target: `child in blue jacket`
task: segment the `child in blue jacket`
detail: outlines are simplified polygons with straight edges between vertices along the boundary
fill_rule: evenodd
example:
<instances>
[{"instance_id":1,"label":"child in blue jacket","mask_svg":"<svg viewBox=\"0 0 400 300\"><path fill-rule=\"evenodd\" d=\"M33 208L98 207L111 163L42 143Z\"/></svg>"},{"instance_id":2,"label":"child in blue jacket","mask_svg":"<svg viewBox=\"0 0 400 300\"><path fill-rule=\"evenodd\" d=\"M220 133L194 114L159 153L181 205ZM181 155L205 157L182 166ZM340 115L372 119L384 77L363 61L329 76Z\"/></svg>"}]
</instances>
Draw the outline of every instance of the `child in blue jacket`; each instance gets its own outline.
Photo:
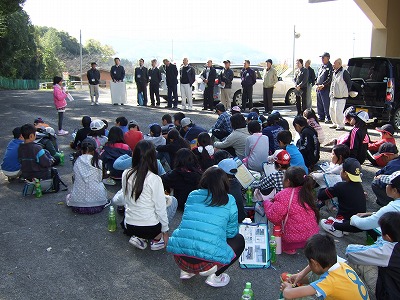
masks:
<instances>
[{"instance_id":1,"label":"child in blue jacket","mask_svg":"<svg viewBox=\"0 0 400 300\"><path fill-rule=\"evenodd\" d=\"M20 145L25 141L21 134L21 127L15 127L12 132L14 137L9 143L6 150L1 167L3 174L8 177L8 181L12 181L14 179L18 178L21 174L21 165L18 159L18 149Z\"/></svg>"}]
</instances>

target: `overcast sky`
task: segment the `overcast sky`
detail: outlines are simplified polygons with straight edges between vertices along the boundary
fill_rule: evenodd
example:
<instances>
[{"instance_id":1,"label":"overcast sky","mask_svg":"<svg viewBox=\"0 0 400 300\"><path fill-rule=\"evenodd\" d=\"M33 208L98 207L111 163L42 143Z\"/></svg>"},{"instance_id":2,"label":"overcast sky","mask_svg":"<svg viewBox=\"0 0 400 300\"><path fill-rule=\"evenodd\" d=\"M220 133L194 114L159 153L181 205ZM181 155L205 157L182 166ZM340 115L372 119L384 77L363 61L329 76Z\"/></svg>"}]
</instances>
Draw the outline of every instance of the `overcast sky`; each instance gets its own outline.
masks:
<instances>
[{"instance_id":1,"label":"overcast sky","mask_svg":"<svg viewBox=\"0 0 400 300\"><path fill-rule=\"evenodd\" d=\"M33 24L52 27L65 31L79 40L79 30L82 29L82 41L92 38L113 46L119 56L130 59L172 57L179 61L185 56L193 60L205 60L210 57L217 61L230 58L239 63L248 58L256 63L271 57L278 62L288 61L291 65L293 46L293 26L296 25L296 30L301 36L296 41L296 58L311 59L315 64L320 62L319 56L325 51L330 52L332 58L341 57L344 61L353 56L353 38L354 40L354 56L366 56L370 55L371 25L369 20L352 0L340 0L309 5L308 0L208 0L198 1L176 0L152 0L140 1L124 0L100 0L94 1L72 0L55 4L54 0L26 0L24 8L30 16Z\"/></svg>"}]
</instances>

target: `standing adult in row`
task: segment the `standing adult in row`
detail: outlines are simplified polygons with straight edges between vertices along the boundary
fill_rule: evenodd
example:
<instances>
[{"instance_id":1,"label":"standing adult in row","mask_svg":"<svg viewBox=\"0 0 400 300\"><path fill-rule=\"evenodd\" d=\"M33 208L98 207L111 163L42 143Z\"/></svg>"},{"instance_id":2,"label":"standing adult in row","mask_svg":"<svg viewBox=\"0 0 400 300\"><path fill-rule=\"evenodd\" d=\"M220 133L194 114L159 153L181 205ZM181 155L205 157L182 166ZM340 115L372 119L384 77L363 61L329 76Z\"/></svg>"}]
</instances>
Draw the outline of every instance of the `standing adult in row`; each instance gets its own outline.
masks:
<instances>
[{"instance_id":1,"label":"standing adult in row","mask_svg":"<svg viewBox=\"0 0 400 300\"><path fill-rule=\"evenodd\" d=\"M99 97L99 89L100 73L98 69L97 71L97 64L94 62L91 63L91 67L92 68L87 71L87 77L89 85L90 96L91 100L91 105L99 105L98 101Z\"/></svg>"},{"instance_id":2,"label":"standing adult in row","mask_svg":"<svg viewBox=\"0 0 400 300\"><path fill-rule=\"evenodd\" d=\"M347 70L343 69L342 60L339 58L334 61L333 69L334 70L329 94L331 103L330 104L330 114L332 118L333 124L330 128L336 128L336 130L344 130L344 117L343 113L352 83L350 74Z\"/></svg>"},{"instance_id":3,"label":"standing adult in row","mask_svg":"<svg viewBox=\"0 0 400 300\"><path fill-rule=\"evenodd\" d=\"M125 83L123 83L125 76L125 72L124 67L120 64L120 60L117 56L116 58L114 58L115 65L111 67L110 73L112 81L110 84L111 98L113 105L117 105L119 104L124 105L126 102L126 92Z\"/></svg>"},{"instance_id":4,"label":"standing adult in row","mask_svg":"<svg viewBox=\"0 0 400 300\"><path fill-rule=\"evenodd\" d=\"M296 63L298 70L298 71L295 78L296 100L297 115L302 116L304 111L306 108L306 103L308 79L308 69L306 69L303 65L303 60L299 58L296 62Z\"/></svg>"},{"instance_id":5,"label":"standing adult in row","mask_svg":"<svg viewBox=\"0 0 400 300\"><path fill-rule=\"evenodd\" d=\"M230 110L231 108L231 91L232 83L234 75L232 70L230 68L230 60L225 60L223 62L225 66L224 68L220 73L218 77L219 81L219 83L223 88L221 89L221 93L220 95L221 99L220 104L221 102L226 110Z\"/></svg>"},{"instance_id":6,"label":"standing adult in row","mask_svg":"<svg viewBox=\"0 0 400 300\"><path fill-rule=\"evenodd\" d=\"M212 60L208 60L206 68L202 71L201 77L206 86L204 92L203 109L201 110L205 110L209 109L211 111L215 110L214 109L214 88L216 76L216 71L214 67L212 65Z\"/></svg>"},{"instance_id":7,"label":"standing adult in row","mask_svg":"<svg viewBox=\"0 0 400 300\"><path fill-rule=\"evenodd\" d=\"M154 95L156 98L156 106L160 106L159 86L162 79L160 70L158 69L157 65L157 61L158 60L154 59L150 62L152 67L148 70L148 80L150 84L150 92L151 106L155 106L155 102Z\"/></svg>"},{"instance_id":8,"label":"standing adult in row","mask_svg":"<svg viewBox=\"0 0 400 300\"><path fill-rule=\"evenodd\" d=\"M171 63L168 59L164 59L163 62L165 64L166 76L166 81L168 92L168 104L165 108L172 108L177 109L178 101L177 88L178 80L177 75L178 77L178 71L176 65Z\"/></svg>"},{"instance_id":9,"label":"standing adult in row","mask_svg":"<svg viewBox=\"0 0 400 300\"><path fill-rule=\"evenodd\" d=\"M253 106L253 86L256 82L256 75L254 70L250 68L250 61L245 59L244 63L244 67L241 72L242 97L242 110L245 111L247 103L248 101L248 106L250 110Z\"/></svg>"},{"instance_id":10,"label":"standing adult in row","mask_svg":"<svg viewBox=\"0 0 400 300\"><path fill-rule=\"evenodd\" d=\"M311 94L312 88L315 84L316 80L316 77L314 69L311 66L311 60L308 59L305 63L305 68L308 69L308 76L307 95L306 108L312 108L312 99Z\"/></svg>"},{"instance_id":11,"label":"standing adult in row","mask_svg":"<svg viewBox=\"0 0 400 300\"><path fill-rule=\"evenodd\" d=\"M263 98L264 108L266 113L271 113L273 109L273 99L272 101L273 94L273 90L275 85L278 81L277 73L275 69L272 66L273 63L271 59L267 59L266 62L266 68L264 69L263 80Z\"/></svg>"},{"instance_id":12,"label":"standing adult in row","mask_svg":"<svg viewBox=\"0 0 400 300\"><path fill-rule=\"evenodd\" d=\"M186 110L186 100L188 104L188 109L191 110L193 106L192 91L192 86L195 81L195 71L193 67L188 64L188 59L184 57L183 61L183 65L181 67L179 72L180 76L180 83L181 97L182 109Z\"/></svg>"},{"instance_id":13,"label":"standing adult in row","mask_svg":"<svg viewBox=\"0 0 400 300\"><path fill-rule=\"evenodd\" d=\"M321 56L322 64L319 69L316 83L317 89L316 87L317 93L317 110L320 122L324 122L328 124L332 123L329 111L330 101L329 95L332 78L332 74L333 70L332 65L329 60L330 58L330 54L326 52Z\"/></svg>"},{"instance_id":14,"label":"standing adult in row","mask_svg":"<svg viewBox=\"0 0 400 300\"><path fill-rule=\"evenodd\" d=\"M141 59L139 59L139 67L135 68L135 82L137 86L137 96L138 106L140 105L147 106L147 93L148 75L148 71L146 67L144 67L144 61L141 57ZM144 103L140 104L139 98L143 96L143 102Z\"/></svg>"}]
</instances>

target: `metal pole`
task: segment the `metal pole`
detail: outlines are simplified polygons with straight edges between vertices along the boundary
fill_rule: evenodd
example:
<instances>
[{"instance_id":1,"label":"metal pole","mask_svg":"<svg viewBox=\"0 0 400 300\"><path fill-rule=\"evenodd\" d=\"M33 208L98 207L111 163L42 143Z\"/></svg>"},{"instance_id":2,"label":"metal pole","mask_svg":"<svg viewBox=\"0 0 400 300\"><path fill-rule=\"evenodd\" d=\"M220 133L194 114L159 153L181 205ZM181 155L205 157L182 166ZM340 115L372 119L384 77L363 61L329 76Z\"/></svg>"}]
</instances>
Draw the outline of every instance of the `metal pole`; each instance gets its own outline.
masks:
<instances>
[{"instance_id":1,"label":"metal pole","mask_svg":"<svg viewBox=\"0 0 400 300\"><path fill-rule=\"evenodd\" d=\"M80 85L81 89L83 88L82 81L82 40L81 29L80 32Z\"/></svg>"},{"instance_id":2,"label":"metal pole","mask_svg":"<svg viewBox=\"0 0 400 300\"><path fill-rule=\"evenodd\" d=\"M293 37L293 59L292 63L293 69L293 77L294 79L295 67L295 48L296 32L296 28L294 24Z\"/></svg>"}]
</instances>

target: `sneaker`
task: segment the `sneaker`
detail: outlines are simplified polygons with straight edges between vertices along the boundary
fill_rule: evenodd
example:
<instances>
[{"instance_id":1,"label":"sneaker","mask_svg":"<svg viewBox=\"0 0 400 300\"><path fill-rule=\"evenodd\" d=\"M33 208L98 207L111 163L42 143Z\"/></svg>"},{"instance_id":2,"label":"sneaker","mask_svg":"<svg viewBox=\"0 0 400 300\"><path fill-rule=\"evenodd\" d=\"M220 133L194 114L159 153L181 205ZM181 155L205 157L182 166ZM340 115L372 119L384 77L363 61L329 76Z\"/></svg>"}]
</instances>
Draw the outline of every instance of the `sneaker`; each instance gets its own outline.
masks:
<instances>
[{"instance_id":1,"label":"sneaker","mask_svg":"<svg viewBox=\"0 0 400 300\"><path fill-rule=\"evenodd\" d=\"M221 287L225 286L229 283L230 279L230 277L228 274L224 273L223 273L218 276L214 274L209 275L206 280L205 282L209 285L213 287Z\"/></svg>"},{"instance_id":2,"label":"sneaker","mask_svg":"<svg viewBox=\"0 0 400 300\"><path fill-rule=\"evenodd\" d=\"M330 120L327 120L326 119L325 124L331 124L334 123Z\"/></svg>"},{"instance_id":3,"label":"sneaker","mask_svg":"<svg viewBox=\"0 0 400 300\"><path fill-rule=\"evenodd\" d=\"M95 102L95 105L99 105L99 102Z\"/></svg>"},{"instance_id":4,"label":"sneaker","mask_svg":"<svg viewBox=\"0 0 400 300\"><path fill-rule=\"evenodd\" d=\"M335 125L329 126L330 129L334 129L337 128L337 125L333 124Z\"/></svg>"},{"instance_id":5,"label":"sneaker","mask_svg":"<svg viewBox=\"0 0 400 300\"><path fill-rule=\"evenodd\" d=\"M92 101L90 105L93 106L96 104L93 102Z\"/></svg>"},{"instance_id":6,"label":"sneaker","mask_svg":"<svg viewBox=\"0 0 400 300\"><path fill-rule=\"evenodd\" d=\"M215 273L218 269L217 265L214 265L213 267L206 271L199 272L199 275L202 276L208 276Z\"/></svg>"},{"instance_id":7,"label":"sneaker","mask_svg":"<svg viewBox=\"0 0 400 300\"><path fill-rule=\"evenodd\" d=\"M195 273L191 273L181 270L180 273L180 279L184 280L189 279L196 275Z\"/></svg>"},{"instance_id":8,"label":"sneaker","mask_svg":"<svg viewBox=\"0 0 400 300\"><path fill-rule=\"evenodd\" d=\"M330 219L322 219L320 222L321 227L327 232L336 237L343 237L343 233L340 231L336 230L333 226L333 225L335 222L334 220Z\"/></svg>"},{"instance_id":9,"label":"sneaker","mask_svg":"<svg viewBox=\"0 0 400 300\"><path fill-rule=\"evenodd\" d=\"M164 248L165 246L164 240L162 236L161 235L161 239L159 241L153 240L150 242L150 246L151 250L160 250Z\"/></svg>"},{"instance_id":10,"label":"sneaker","mask_svg":"<svg viewBox=\"0 0 400 300\"><path fill-rule=\"evenodd\" d=\"M58 131L57 135L61 136L69 134L67 133L69 132L62 129Z\"/></svg>"},{"instance_id":11,"label":"sneaker","mask_svg":"<svg viewBox=\"0 0 400 300\"><path fill-rule=\"evenodd\" d=\"M147 245L147 243L144 239L134 236L132 236L129 241L130 244L137 248L138 248L142 250L146 249Z\"/></svg>"},{"instance_id":12,"label":"sneaker","mask_svg":"<svg viewBox=\"0 0 400 300\"><path fill-rule=\"evenodd\" d=\"M103 179L103 183L107 185L116 185L115 179L114 181L113 179L109 177L110 178Z\"/></svg>"}]
</instances>

